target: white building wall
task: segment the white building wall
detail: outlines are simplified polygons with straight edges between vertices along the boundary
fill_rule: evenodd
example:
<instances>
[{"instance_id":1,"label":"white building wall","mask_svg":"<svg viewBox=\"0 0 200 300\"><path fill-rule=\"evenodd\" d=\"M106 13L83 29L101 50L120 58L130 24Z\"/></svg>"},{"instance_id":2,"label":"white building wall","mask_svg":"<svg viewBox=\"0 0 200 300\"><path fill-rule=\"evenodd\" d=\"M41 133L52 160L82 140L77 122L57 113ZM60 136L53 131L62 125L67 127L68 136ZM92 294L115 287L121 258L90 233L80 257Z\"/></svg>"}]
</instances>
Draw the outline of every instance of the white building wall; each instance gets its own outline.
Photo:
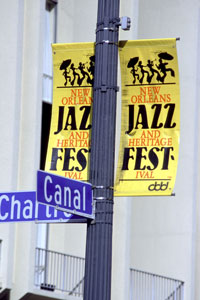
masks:
<instances>
[{"instance_id":1,"label":"white building wall","mask_svg":"<svg viewBox=\"0 0 200 300\"><path fill-rule=\"evenodd\" d=\"M44 0L31 1L31 0L24 1L19 1L21 7L24 11L17 14L22 26L18 29L22 36L21 42L23 47L20 52L21 66L21 73L17 74L15 78L21 78L20 91L21 91L20 100L17 107L18 110L17 115L14 119L19 121L19 125L16 132L18 135L19 151L17 159L18 163L18 173L14 175L17 180L17 190L22 191L32 191L36 190L36 171L39 167L40 149L41 116L42 84L42 66L43 36L45 4ZM11 300L19 299L33 288L34 280L35 255L36 241L36 225L32 222L26 223L15 223L15 237L14 258L13 283L11 291ZM19 11L16 9L15 14Z\"/></svg>"},{"instance_id":2,"label":"white building wall","mask_svg":"<svg viewBox=\"0 0 200 300\"><path fill-rule=\"evenodd\" d=\"M19 115L21 96L22 57L23 21L23 4L16 0L11 1L6 1L0 11L0 26L1 30L0 41L1 47L0 64L1 66L0 71L1 77L0 86L1 94L0 109L1 115L0 119L1 137L1 146L0 163L1 167L0 178L0 191L5 192L17 189L18 158L19 148ZM2 242L1 262L0 271L2 289L12 287L13 280L14 260L14 253L16 226L13 224L2 224L0 231L0 238Z\"/></svg>"},{"instance_id":3,"label":"white building wall","mask_svg":"<svg viewBox=\"0 0 200 300\"><path fill-rule=\"evenodd\" d=\"M194 276L195 277L194 284L194 290L196 299L200 299L200 292L198 284L200 276L200 268L199 264L200 254L200 203L199 199L200 191L199 186L200 188L200 178L198 170L200 169L199 148L200 150L200 141L197 137L196 145L197 151L195 162L196 160L196 168L194 174L196 182L196 188L194 194L195 192L196 198L196 202L194 206L194 211L196 212L196 216L195 216L193 221L195 226L194 229L196 234L194 236L194 245L196 246L194 254L194 271L195 269ZM197 89L196 93L197 101L200 98L200 89L199 85L200 77L199 71L198 71L200 67L200 62L199 58L196 65L197 79L196 78L197 85ZM200 30L199 32L200 24L200 17L198 19L198 31L197 40L198 38L197 47L197 53L199 53L200 51ZM197 102L197 106L196 119L198 120L199 116L199 103ZM198 121L196 130L197 134L199 133L200 125ZM200 16L200 10L198 10L198 15Z\"/></svg>"}]
</instances>

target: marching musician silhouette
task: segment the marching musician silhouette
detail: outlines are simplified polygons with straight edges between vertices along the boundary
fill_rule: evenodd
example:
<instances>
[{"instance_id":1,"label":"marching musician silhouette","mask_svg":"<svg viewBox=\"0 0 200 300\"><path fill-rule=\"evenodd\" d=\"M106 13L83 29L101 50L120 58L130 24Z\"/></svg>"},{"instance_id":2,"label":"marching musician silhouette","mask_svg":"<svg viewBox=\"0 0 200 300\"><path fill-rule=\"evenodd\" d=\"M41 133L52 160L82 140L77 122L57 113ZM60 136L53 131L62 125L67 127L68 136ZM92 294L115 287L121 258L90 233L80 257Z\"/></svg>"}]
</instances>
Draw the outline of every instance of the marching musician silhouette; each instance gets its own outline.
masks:
<instances>
[{"instance_id":1,"label":"marching musician silhouette","mask_svg":"<svg viewBox=\"0 0 200 300\"><path fill-rule=\"evenodd\" d=\"M72 63L70 67L71 71L72 69L73 75L73 80L71 82L72 87L73 86L75 82L76 78L77 77L78 77L77 82L77 83L80 87L81 83L81 81L79 73L76 72L76 69L78 69L74 67L74 63Z\"/></svg>"},{"instance_id":2,"label":"marching musician silhouette","mask_svg":"<svg viewBox=\"0 0 200 300\"><path fill-rule=\"evenodd\" d=\"M145 66L142 64L142 61L139 61L138 66L140 68L142 75L139 81L141 83L143 83L143 80L146 73L147 75L147 79L149 75L149 72L144 69Z\"/></svg>"},{"instance_id":3,"label":"marching musician silhouette","mask_svg":"<svg viewBox=\"0 0 200 300\"><path fill-rule=\"evenodd\" d=\"M75 63L71 63L71 59L64 60L61 64L60 66L60 70L64 70L63 73L62 73L65 79L65 84L64 82L65 87L69 81L73 87L75 83L75 80L80 87L84 80L85 79L87 78L87 83L91 85L93 85L94 75L94 71L95 57L94 55L89 57L90 61L90 62L87 61L86 63L79 62L79 65L77 69L74 64ZM89 68L86 69L85 65L87 64L89 63Z\"/></svg>"},{"instance_id":4,"label":"marching musician silhouette","mask_svg":"<svg viewBox=\"0 0 200 300\"><path fill-rule=\"evenodd\" d=\"M172 55L166 52L162 52L158 54L159 62L159 63L154 65L154 61L157 59L151 60L150 59L147 61L147 65L143 65L142 60L139 60L139 57L135 57L131 58L130 59L127 65L127 68L131 68L130 74L131 73L133 77L133 84L135 84L136 80L140 80L139 81L142 85L145 77L146 77L146 81L150 84L155 74L157 75L155 79L159 82L164 83L165 79L169 72L172 77L175 77L175 73L173 69L168 67L168 62L166 62L174 59ZM140 69L141 77L140 77L138 73L137 74L138 69ZM147 68L148 66L148 71L144 68Z\"/></svg>"},{"instance_id":5,"label":"marching musician silhouette","mask_svg":"<svg viewBox=\"0 0 200 300\"><path fill-rule=\"evenodd\" d=\"M157 65L157 67L163 74L163 75L160 79L163 84L164 82L164 81L167 75L167 71L168 73L169 71L174 78L175 74L174 70L170 68L166 68L166 67L168 64L167 62L163 62L163 61L160 57L159 61L159 65Z\"/></svg>"},{"instance_id":6,"label":"marching musician silhouette","mask_svg":"<svg viewBox=\"0 0 200 300\"><path fill-rule=\"evenodd\" d=\"M167 68L168 62L163 62L164 59L164 61L169 60L167 61L173 60L174 57L170 54L166 52L162 52L158 54L159 60L159 65L156 65L158 69L159 70L160 70L163 75L161 78L160 77L162 83L164 83L164 81L167 75L167 72L170 72L172 77L175 77L175 73L173 69L171 68Z\"/></svg>"},{"instance_id":7,"label":"marching musician silhouette","mask_svg":"<svg viewBox=\"0 0 200 300\"><path fill-rule=\"evenodd\" d=\"M149 69L151 73L152 74L147 77L147 82L150 83L151 83L152 80L154 76L154 74L157 74L157 78L156 76L157 81L160 81L161 80L160 73L154 68L154 64L153 61L149 60L148 61L147 66Z\"/></svg>"}]
</instances>

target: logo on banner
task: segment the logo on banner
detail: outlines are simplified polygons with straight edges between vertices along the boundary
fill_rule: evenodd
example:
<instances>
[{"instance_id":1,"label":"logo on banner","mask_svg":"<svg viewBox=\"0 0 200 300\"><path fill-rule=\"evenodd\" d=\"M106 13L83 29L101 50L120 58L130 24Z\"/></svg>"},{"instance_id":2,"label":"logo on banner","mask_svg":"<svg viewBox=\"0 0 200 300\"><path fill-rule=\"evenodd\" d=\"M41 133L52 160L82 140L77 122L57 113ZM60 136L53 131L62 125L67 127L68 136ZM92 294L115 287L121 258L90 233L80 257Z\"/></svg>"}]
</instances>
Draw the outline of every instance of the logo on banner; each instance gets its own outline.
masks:
<instances>
[{"instance_id":1,"label":"logo on banner","mask_svg":"<svg viewBox=\"0 0 200 300\"><path fill-rule=\"evenodd\" d=\"M60 66L60 70L63 71L63 76L65 80L64 85L65 86L81 86L86 84L91 86L93 85L94 75L94 69L95 57L94 55L89 57L89 61L80 62L76 64L71 60L73 59L68 59L63 61Z\"/></svg>"},{"instance_id":2,"label":"logo on banner","mask_svg":"<svg viewBox=\"0 0 200 300\"><path fill-rule=\"evenodd\" d=\"M154 184L149 185L148 190L151 191L164 191L168 188L168 184L170 183L166 182L168 183L162 183L164 182L159 183L155 182Z\"/></svg>"},{"instance_id":3,"label":"logo on banner","mask_svg":"<svg viewBox=\"0 0 200 300\"><path fill-rule=\"evenodd\" d=\"M134 85L138 83L141 84L151 84L151 83L154 78L156 82L161 83L165 83L165 79L170 76L175 78L175 71L170 66L170 61L174 59L172 55L167 52L160 52L152 61L152 58L147 60L148 61L144 61L138 57L134 57L130 58L130 59L127 66L130 70L130 72L132 76L132 82Z\"/></svg>"}]
</instances>

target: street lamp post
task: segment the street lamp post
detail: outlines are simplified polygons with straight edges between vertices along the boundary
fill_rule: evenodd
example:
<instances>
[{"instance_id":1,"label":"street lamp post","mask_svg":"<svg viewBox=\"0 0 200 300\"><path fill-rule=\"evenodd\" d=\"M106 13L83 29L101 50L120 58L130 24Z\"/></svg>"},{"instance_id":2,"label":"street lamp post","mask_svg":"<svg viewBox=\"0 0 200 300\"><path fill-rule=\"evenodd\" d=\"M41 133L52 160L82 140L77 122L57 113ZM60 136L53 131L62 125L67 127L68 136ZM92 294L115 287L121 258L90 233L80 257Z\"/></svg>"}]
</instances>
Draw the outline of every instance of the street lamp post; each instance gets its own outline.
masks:
<instances>
[{"instance_id":1,"label":"street lamp post","mask_svg":"<svg viewBox=\"0 0 200 300\"><path fill-rule=\"evenodd\" d=\"M111 274L112 252L112 235L113 213L113 196L114 174L115 131L116 109L117 78L118 44L119 10L119 0L98 0L98 7L95 52L95 71L93 91L92 137L91 142L90 171L90 181L93 186L93 195L96 206L95 217L94 221L88 222L87 231L86 258L84 294L84 300L109 300L111 296Z\"/></svg>"}]
</instances>

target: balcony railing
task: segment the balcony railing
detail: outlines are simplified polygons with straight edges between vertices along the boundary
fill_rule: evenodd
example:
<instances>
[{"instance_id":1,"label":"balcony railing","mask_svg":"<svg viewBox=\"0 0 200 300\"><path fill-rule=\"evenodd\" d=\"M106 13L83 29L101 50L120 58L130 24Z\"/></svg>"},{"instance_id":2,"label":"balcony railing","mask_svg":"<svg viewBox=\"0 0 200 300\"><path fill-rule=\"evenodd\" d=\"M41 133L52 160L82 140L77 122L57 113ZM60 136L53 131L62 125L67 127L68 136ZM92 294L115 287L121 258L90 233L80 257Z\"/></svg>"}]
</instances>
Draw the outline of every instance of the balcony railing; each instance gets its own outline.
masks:
<instances>
[{"instance_id":1,"label":"balcony railing","mask_svg":"<svg viewBox=\"0 0 200 300\"><path fill-rule=\"evenodd\" d=\"M85 259L78 257L40 248L36 248L35 275L35 285L43 289L54 291L59 291L68 293L68 295L77 296L83 296L84 280ZM130 300L183 300L183 291L184 283L181 281L158 275L141 271L134 269L130 269Z\"/></svg>"},{"instance_id":2,"label":"balcony railing","mask_svg":"<svg viewBox=\"0 0 200 300\"><path fill-rule=\"evenodd\" d=\"M35 274L35 285L43 289L54 291L55 290L59 291L66 292L70 295L77 296L82 296L83 293L84 275L85 259L78 257L64 254L40 248L36 248Z\"/></svg>"},{"instance_id":3,"label":"balcony railing","mask_svg":"<svg viewBox=\"0 0 200 300\"><path fill-rule=\"evenodd\" d=\"M150 273L139 271L140 270L131 269L130 284L130 300L183 300L183 293L184 283L181 281L162 276L157 275Z\"/></svg>"}]
</instances>

